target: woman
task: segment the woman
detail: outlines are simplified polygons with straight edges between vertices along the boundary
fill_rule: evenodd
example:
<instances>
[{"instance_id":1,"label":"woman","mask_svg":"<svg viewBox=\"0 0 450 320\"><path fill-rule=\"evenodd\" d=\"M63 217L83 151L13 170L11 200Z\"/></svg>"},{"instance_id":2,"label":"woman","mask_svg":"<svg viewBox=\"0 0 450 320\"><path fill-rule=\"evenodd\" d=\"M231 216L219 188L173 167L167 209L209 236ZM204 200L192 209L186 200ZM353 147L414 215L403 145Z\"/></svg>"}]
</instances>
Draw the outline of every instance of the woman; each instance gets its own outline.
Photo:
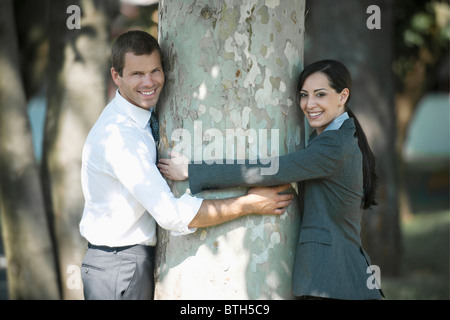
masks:
<instances>
[{"instance_id":1,"label":"woman","mask_svg":"<svg viewBox=\"0 0 450 320\"><path fill-rule=\"evenodd\" d=\"M361 246L360 227L362 212L376 204L375 199L376 184L375 160L364 133L358 121L348 106L351 95L351 75L342 63L332 60L323 60L307 66L301 74L298 86L300 97L300 106L310 125L315 131L310 138L307 148L284 156L279 157L279 169L276 174L263 176L254 174L261 165L243 164L220 165L214 164L187 165L186 159L179 155L185 161L161 159L159 165L161 172L173 180L183 180L189 176L190 190L194 193L207 189L260 185L275 185L293 181L304 181L304 205L302 222L293 273L293 294L302 298L367 299L381 299L382 292L368 285L368 280L372 275L368 269L371 264L368 256Z\"/></svg>"}]
</instances>

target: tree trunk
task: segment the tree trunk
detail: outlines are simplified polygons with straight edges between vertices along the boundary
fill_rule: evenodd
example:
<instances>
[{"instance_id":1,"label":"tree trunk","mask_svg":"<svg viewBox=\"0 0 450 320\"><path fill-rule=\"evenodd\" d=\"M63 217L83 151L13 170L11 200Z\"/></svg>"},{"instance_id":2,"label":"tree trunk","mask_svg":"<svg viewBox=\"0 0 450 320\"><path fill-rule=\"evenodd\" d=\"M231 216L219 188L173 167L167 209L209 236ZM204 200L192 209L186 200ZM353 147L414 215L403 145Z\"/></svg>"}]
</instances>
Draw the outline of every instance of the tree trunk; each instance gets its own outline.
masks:
<instances>
[{"instance_id":1,"label":"tree trunk","mask_svg":"<svg viewBox=\"0 0 450 320\"><path fill-rule=\"evenodd\" d=\"M379 265L383 274L396 274L400 266L401 238L399 221L397 172L395 143L396 131L396 122L394 102L394 84L392 71L393 31L392 1L382 0L375 2L380 9L380 29L372 29L368 28L376 17L371 10L367 10L374 2L367 0L358 0L335 3L331 0L314 0L307 3L308 12L306 24L309 46L305 53L306 64L322 59L336 59L344 63L350 70L353 79L352 98L349 106L356 114L366 134L377 160L377 169L379 177L378 196L379 205L364 215L362 230L363 245L370 255L373 264Z\"/></svg>"},{"instance_id":2,"label":"tree trunk","mask_svg":"<svg viewBox=\"0 0 450 320\"><path fill-rule=\"evenodd\" d=\"M50 13L50 57L48 103L44 147L44 164L47 178L47 196L53 209L54 225L58 250L63 295L64 299L79 299L83 297L80 273L80 264L86 250L86 242L81 238L78 228L84 206L84 198L82 193L80 177L82 147L90 129L107 103L107 81L109 73L110 38L109 27L112 14L117 7L117 1L96 1L92 0L64 1L52 1ZM81 13L81 22L80 29L70 29L66 23L72 13L65 13L70 5L79 6Z\"/></svg>"},{"instance_id":3,"label":"tree trunk","mask_svg":"<svg viewBox=\"0 0 450 320\"><path fill-rule=\"evenodd\" d=\"M0 81L0 197L2 220L2 230L6 255L8 263L7 271L9 290L9 299L58 299L60 295L58 285L56 263L50 235L49 225L47 220L38 167L34 156L30 126L27 116L25 93L20 75L19 56L13 6L11 0L0 1L0 68L1 72Z\"/></svg>"},{"instance_id":4,"label":"tree trunk","mask_svg":"<svg viewBox=\"0 0 450 320\"><path fill-rule=\"evenodd\" d=\"M296 99L296 81L302 68L304 23L304 1L208 1L160 0L159 39L163 50L166 80L165 92L158 106L162 135L161 154L167 156L167 149L173 148L190 155L192 160L233 159L264 157L277 154L281 155L294 151L303 146L303 118ZM292 269L300 224L299 204L296 198L285 214L279 217L269 216L257 216L245 217L219 226L197 230L193 235L174 237L159 228L156 269L155 299L292 299L291 281ZM200 193L201 198L221 198L240 195L246 192L243 188ZM179 196L186 191L187 183L173 184L173 192Z\"/></svg>"}]
</instances>

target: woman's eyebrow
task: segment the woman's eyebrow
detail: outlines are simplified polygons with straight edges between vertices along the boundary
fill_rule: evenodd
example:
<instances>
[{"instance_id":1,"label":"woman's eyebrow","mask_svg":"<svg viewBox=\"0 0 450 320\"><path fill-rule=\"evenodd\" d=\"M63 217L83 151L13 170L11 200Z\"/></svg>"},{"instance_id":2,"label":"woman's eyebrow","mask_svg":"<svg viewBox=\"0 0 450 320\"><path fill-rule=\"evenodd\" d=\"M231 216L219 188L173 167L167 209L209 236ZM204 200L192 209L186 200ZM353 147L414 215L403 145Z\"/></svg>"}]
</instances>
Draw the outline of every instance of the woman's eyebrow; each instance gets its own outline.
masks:
<instances>
[{"instance_id":1,"label":"woman's eyebrow","mask_svg":"<svg viewBox=\"0 0 450 320\"><path fill-rule=\"evenodd\" d=\"M327 91L327 89L323 88L318 88L320 89L316 89L312 92L322 91L321 90ZM301 91L306 92L308 91L303 89L299 91L303 92Z\"/></svg>"}]
</instances>

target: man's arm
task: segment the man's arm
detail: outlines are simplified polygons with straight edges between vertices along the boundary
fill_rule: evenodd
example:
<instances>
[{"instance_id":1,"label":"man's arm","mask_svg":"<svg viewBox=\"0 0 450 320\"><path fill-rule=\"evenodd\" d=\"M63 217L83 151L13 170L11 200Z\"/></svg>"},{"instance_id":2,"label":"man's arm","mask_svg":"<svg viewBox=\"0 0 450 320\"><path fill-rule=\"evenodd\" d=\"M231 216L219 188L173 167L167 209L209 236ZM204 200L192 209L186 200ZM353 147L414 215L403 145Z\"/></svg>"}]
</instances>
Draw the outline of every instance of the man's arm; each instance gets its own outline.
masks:
<instances>
[{"instance_id":1,"label":"man's arm","mask_svg":"<svg viewBox=\"0 0 450 320\"><path fill-rule=\"evenodd\" d=\"M173 231L180 235L191 233L195 226L209 226L218 224L252 213L265 214L263 213L277 214L282 213L276 209L287 205L283 202L287 200L286 196L279 197L276 191L268 189L254 190L245 196L237 198L224 200L205 200L185 194L178 198L174 196L167 183L161 175L157 167L149 161L150 155L148 144L142 144L139 139L135 139L132 131L128 131L128 128L118 128L109 133L105 145L108 162L108 169L130 194L135 202L134 206L138 203L144 207L162 228Z\"/></svg>"},{"instance_id":2,"label":"man's arm","mask_svg":"<svg viewBox=\"0 0 450 320\"><path fill-rule=\"evenodd\" d=\"M292 194L278 194L291 186L287 184L282 186L270 187L251 188L247 195L235 198L214 200L204 200L197 214L189 225L189 228L207 227L220 224L244 216L252 214L269 215L280 215L285 211L285 207L289 205L293 196Z\"/></svg>"}]
</instances>

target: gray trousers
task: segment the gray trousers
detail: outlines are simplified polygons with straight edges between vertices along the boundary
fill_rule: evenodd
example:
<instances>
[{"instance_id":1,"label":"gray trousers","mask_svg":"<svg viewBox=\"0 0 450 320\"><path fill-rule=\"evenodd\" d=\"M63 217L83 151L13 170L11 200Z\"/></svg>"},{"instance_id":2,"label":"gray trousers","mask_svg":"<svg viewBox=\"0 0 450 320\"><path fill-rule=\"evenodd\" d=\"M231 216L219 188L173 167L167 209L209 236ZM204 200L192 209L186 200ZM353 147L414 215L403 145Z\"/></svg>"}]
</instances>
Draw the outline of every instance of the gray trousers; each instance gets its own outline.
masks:
<instances>
[{"instance_id":1,"label":"gray trousers","mask_svg":"<svg viewBox=\"0 0 450 320\"><path fill-rule=\"evenodd\" d=\"M154 273L154 247L139 245L113 248L104 246L89 245L88 249L82 263L81 269L83 285L84 296L86 300L151 300L153 296L154 286L153 271Z\"/></svg>"}]
</instances>

